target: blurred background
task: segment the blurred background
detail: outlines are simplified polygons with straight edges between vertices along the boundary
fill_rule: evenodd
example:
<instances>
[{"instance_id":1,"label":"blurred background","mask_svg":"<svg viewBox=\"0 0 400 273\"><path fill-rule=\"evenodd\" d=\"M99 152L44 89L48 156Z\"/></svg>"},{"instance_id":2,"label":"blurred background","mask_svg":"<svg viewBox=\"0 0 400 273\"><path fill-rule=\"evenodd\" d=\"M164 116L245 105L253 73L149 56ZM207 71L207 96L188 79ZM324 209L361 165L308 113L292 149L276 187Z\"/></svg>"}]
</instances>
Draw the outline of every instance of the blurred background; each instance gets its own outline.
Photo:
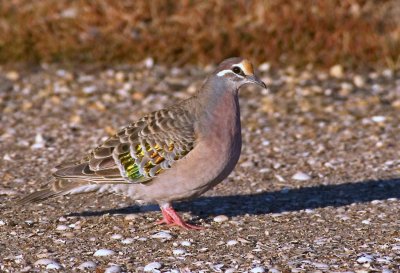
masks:
<instances>
[{"instance_id":1,"label":"blurred background","mask_svg":"<svg viewBox=\"0 0 400 273\"><path fill-rule=\"evenodd\" d=\"M151 56L155 61L178 65L188 63L203 64L216 63L226 57L240 55L264 62L283 65L328 67L337 64L352 68L379 67L397 68L400 64L400 5L398 0L337 0L315 1L279 0L251 1L222 1L218 0L204 1L185 0L181 1L108 0L98 1L43 0L39 1L21 0L10 0L0 2L0 63L28 62L32 63L49 62L82 63L129 63L141 61Z\"/></svg>"}]
</instances>

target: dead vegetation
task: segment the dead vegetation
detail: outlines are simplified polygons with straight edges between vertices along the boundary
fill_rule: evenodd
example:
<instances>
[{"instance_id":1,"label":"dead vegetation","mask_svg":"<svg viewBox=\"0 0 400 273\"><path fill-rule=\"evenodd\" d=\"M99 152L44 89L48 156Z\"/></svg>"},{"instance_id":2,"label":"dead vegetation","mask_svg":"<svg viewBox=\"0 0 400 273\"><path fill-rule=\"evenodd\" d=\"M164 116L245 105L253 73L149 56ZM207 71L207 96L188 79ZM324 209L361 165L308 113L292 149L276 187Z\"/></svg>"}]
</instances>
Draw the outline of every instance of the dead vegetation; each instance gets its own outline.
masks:
<instances>
[{"instance_id":1,"label":"dead vegetation","mask_svg":"<svg viewBox=\"0 0 400 273\"><path fill-rule=\"evenodd\" d=\"M241 55L278 64L292 64L300 67L311 63L320 67L326 67L338 63L352 67L369 66L387 66L395 68L400 66L400 7L397 0L372 1L368 0L345 0L301 1L291 0L247 1L243 0L233 1L174 1L114 0L94 1L44 0L40 1L20 0L1 1L0 8L0 63L21 62L66 62L79 63L84 62L107 63L140 61L149 56L158 61L180 64L189 62L202 63L216 62L228 56Z\"/></svg>"}]
</instances>

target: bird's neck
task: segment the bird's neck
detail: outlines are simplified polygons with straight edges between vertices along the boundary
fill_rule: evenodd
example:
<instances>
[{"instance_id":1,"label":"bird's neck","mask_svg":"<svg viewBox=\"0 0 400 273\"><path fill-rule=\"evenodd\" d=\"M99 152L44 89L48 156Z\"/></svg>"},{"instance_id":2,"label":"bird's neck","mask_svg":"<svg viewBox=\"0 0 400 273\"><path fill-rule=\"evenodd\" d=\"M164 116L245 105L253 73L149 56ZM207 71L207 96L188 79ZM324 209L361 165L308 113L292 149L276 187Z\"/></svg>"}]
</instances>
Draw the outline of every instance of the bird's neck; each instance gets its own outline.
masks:
<instances>
[{"instance_id":1,"label":"bird's neck","mask_svg":"<svg viewBox=\"0 0 400 273\"><path fill-rule=\"evenodd\" d=\"M210 136L211 133L216 133L222 138L240 134L240 112L238 95L238 91L229 86L225 86L223 83L218 85L215 84L207 86L207 82L198 95L200 105L198 115L200 123L199 124L201 134L206 137Z\"/></svg>"}]
</instances>

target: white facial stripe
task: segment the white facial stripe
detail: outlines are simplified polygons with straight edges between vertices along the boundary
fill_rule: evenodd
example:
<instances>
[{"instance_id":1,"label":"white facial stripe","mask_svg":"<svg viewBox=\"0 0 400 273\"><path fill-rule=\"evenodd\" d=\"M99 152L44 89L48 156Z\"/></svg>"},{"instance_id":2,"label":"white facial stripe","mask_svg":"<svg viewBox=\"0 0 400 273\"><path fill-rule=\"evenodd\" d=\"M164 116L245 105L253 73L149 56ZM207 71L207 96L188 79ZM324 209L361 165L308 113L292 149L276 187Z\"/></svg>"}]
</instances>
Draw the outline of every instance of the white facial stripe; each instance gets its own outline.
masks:
<instances>
[{"instance_id":1,"label":"white facial stripe","mask_svg":"<svg viewBox=\"0 0 400 273\"><path fill-rule=\"evenodd\" d=\"M232 70L228 69L227 70L223 70L217 73L217 76L220 77L225 75L226 74L230 73L235 74Z\"/></svg>"},{"instance_id":2,"label":"white facial stripe","mask_svg":"<svg viewBox=\"0 0 400 273\"><path fill-rule=\"evenodd\" d=\"M224 76L225 74L230 73L234 74L239 77L243 77L242 78L244 77L235 73L230 69L226 69L228 70L223 70L218 73L217 74L218 77ZM245 71L245 69L243 65L241 64L243 63L238 63L240 64L236 64L232 65L232 69L234 67L238 67L243 71Z\"/></svg>"}]
</instances>

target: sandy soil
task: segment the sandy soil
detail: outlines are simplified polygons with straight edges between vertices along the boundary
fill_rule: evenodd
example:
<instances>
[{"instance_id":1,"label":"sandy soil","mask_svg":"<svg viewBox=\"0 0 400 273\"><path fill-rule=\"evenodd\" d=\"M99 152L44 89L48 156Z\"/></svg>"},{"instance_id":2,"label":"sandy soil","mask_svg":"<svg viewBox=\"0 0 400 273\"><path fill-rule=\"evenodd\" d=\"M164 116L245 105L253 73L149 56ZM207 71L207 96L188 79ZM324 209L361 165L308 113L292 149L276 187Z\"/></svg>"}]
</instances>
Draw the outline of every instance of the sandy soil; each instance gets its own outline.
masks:
<instances>
[{"instance_id":1,"label":"sandy soil","mask_svg":"<svg viewBox=\"0 0 400 273\"><path fill-rule=\"evenodd\" d=\"M242 121L244 145L240 162L229 178L201 198L176 204L176 208L190 221L208 227L202 231L186 231L153 224L160 216L157 206L136 204L128 198L108 195L88 195L64 197L22 207L15 206L15 200L47 183L53 167L63 161L79 158L110 134L149 111L155 110L192 95L211 68L168 68L148 62L140 65L107 68L43 66L30 69L0 68L0 265L0 272L35 272L52 271L67 272L83 270L102 272L275 272L400 272L400 114L400 73L389 70L359 74L336 67L325 73L312 70L298 71L293 69L269 70L267 63L260 66L263 78L270 86L271 92L267 93L256 88L241 90Z\"/></svg>"}]
</instances>

